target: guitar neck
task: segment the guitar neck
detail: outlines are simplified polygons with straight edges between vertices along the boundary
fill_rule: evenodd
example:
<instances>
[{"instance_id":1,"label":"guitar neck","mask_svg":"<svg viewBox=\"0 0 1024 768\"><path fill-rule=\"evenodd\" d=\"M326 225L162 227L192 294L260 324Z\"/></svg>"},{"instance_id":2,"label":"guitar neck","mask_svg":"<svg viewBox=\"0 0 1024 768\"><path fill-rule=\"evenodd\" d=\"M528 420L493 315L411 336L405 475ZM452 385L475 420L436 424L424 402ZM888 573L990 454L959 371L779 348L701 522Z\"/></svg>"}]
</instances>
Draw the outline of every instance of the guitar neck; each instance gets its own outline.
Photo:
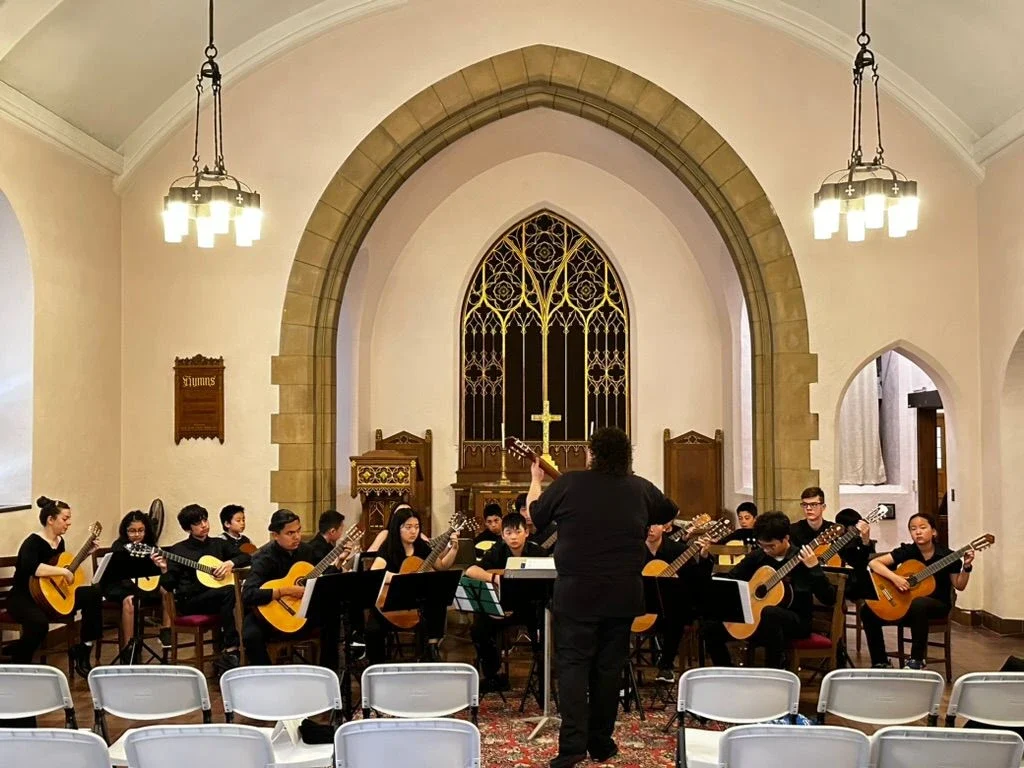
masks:
<instances>
[{"instance_id":1,"label":"guitar neck","mask_svg":"<svg viewBox=\"0 0 1024 768\"><path fill-rule=\"evenodd\" d=\"M953 552L928 566L924 569L912 575L912 580L915 585L934 575L962 557L968 551L974 548L969 544Z\"/></svg>"},{"instance_id":2,"label":"guitar neck","mask_svg":"<svg viewBox=\"0 0 1024 768\"><path fill-rule=\"evenodd\" d=\"M542 549L550 549L556 542L558 538L558 534L557 529L540 545Z\"/></svg>"},{"instance_id":3,"label":"guitar neck","mask_svg":"<svg viewBox=\"0 0 1024 768\"><path fill-rule=\"evenodd\" d=\"M335 547L319 562L306 578L311 579L318 578L334 563L344 550L356 537L352 534L357 532L357 529L352 529L336 543Z\"/></svg>"},{"instance_id":4,"label":"guitar neck","mask_svg":"<svg viewBox=\"0 0 1024 768\"><path fill-rule=\"evenodd\" d=\"M673 576L700 551L701 546L699 542L694 542L687 547L676 559L672 561L662 576Z\"/></svg>"},{"instance_id":5,"label":"guitar neck","mask_svg":"<svg viewBox=\"0 0 1024 768\"><path fill-rule=\"evenodd\" d=\"M169 561L212 575L214 574L216 569L210 566L202 564L198 562L169 551L154 547L152 551L163 556Z\"/></svg>"},{"instance_id":6,"label":"guitar neck","mask_svg":"<svg viewBox=\"0 0 1024 768\"><path fill-rule=\"evenodd\" d=\"M826 563L848 544L860 535L860 531L852 527L846 533L830 545L822 554L818 556L819 560Z\"/></svg>"},{"instance_id":7,"label":"guitar neck","mask_svg":"<svg viewBox=\"0 0 1024 768\"><path fill-rule=\"evenodd\" d=\"M431 551L418 570L418 572L425 572L431 569L439 556L445 544L453 532L454 529L450 527L442 534L432 540Z\"/></svg>"},{"instance_id":8,"label":"guitar neck","mask_svg":"<svg viewBox=\"0 0 1024 768\"><path fill-rule=\"evenodd\" d=\"M88 554L96 538L96 535L90 535L67 568L73 573L81 566Z\"/></svg>"}]
</instances>

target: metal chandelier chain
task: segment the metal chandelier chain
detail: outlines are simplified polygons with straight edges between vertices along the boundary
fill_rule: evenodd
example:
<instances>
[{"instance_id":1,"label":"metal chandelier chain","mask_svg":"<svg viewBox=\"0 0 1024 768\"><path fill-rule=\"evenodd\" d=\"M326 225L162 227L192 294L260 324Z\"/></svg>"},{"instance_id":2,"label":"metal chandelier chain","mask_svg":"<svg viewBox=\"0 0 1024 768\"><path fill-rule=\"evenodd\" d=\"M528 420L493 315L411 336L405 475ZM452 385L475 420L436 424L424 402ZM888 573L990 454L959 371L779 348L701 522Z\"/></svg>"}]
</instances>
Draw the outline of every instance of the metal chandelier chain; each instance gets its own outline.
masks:
<instances>
[{"instance_id":1,"label":"metal chandelier chain","mask_svg":"<svg viewBox=\"0 0 1024 768\"><path fill-rule=\"evenodd\" d=\"M869 48L871 40L866 28L866 0L861 0L861 30L857 37L859 50L855 58L853 72L854 97L850 168L863 165L862 132L864 72L870 68L872 74L871 79L874 93L876 132L876 150L871 165L884 165L884 149L881 136L880 105L878 65L874 52Z\"/></svg>"}]
</instances>

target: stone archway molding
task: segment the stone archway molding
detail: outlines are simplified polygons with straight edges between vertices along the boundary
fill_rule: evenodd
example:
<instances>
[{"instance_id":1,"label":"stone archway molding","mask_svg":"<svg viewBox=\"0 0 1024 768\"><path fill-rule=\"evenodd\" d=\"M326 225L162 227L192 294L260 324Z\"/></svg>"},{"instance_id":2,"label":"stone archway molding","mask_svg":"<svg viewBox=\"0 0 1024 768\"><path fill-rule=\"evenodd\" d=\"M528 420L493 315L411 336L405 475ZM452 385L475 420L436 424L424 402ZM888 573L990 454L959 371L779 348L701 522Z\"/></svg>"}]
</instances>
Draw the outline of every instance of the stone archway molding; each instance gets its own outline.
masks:
<instances>
[{"instance_id":1,"label":"stone archway molding","mask_svg":"<svg viewBox=\"0 0 1024 768\"><path fill-rule=\"evenodd\" d=\"M282 314L279 353L271 359L272 383L279 387L279 410L271 416L271 441L279 447L279 468L271 474L271 501L296 511L312 529L315 515L336 503L336 338L339 313L350 267L378 214L404 182L431 157L479 127L521 111L544 106L591 120L629 139L655 156L695 195L713 219L734 260L750 313L753 363L755 495L759 507L797 513L801 489L818 483L818 472L810 468L810 441L818 439L818 415L810 412L809 388L817 379L817 357L810 353L804 297L796 264L784 229L758 180L722 136L698 114L656 84L613 63L575 51L544 45L534 45L493 56L453 73L412 97L388 116L353 150L322 194L307 223L292 265Z\"/></svg>"}]
</instances>

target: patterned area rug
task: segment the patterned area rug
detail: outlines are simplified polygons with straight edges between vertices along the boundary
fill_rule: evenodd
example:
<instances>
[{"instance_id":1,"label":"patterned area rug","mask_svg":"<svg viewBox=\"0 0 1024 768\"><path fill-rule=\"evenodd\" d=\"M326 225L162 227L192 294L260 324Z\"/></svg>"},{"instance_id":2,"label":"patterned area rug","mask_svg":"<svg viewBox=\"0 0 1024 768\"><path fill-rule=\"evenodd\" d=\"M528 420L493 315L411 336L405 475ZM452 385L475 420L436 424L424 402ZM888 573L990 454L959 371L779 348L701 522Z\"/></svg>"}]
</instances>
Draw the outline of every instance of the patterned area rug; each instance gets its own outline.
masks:
<instances>
[{"instance_id":1,"label":"patterned area rug","mask_svg":"<svg viewBox=\"0 0 1024 768\"><path fill-rule=\"evenodd\" d=\"M507 709L496 696L486 696L481 705L480 720L483 768L547 768L549 761L556 756L558 744L557 727L549 725L532 741L526 741L534 727L533 723L525 722L524 718L540 714L535 702L530 701L523 715L518 712L519 697L506 694L508 701ZM589 761L581 765L596 768L600 765L614 766L618 768L669 768L674 765L676 741L674 728L666 732L665 727L673 713L673 708L646 710L646 719L641 721L637 712L624 713L620 710L614 735L620 754L607 763L599 764Z\"/></svg>"}]
</instances>

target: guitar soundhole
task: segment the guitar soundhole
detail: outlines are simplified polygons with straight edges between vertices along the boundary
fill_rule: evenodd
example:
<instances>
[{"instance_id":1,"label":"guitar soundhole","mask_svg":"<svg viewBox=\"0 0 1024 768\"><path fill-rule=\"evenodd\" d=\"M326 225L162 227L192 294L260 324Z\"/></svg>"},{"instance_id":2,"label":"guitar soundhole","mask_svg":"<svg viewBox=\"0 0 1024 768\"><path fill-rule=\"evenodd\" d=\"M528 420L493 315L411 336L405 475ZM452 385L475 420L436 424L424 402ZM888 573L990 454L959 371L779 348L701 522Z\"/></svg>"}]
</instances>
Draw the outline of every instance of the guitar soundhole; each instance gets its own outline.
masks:
<instances>
[{"instance_id":1,"label":"guitar soundhole","mask_svg":"<svg viewBox=\"0 0 1024 768\"><path fill-rule=\"evenodd\" d=\"M763 599L768 595L768 590L766 586L762 584L756 587L754 592L754 596L758 599Z\"/></svg>"}]
</instances>

